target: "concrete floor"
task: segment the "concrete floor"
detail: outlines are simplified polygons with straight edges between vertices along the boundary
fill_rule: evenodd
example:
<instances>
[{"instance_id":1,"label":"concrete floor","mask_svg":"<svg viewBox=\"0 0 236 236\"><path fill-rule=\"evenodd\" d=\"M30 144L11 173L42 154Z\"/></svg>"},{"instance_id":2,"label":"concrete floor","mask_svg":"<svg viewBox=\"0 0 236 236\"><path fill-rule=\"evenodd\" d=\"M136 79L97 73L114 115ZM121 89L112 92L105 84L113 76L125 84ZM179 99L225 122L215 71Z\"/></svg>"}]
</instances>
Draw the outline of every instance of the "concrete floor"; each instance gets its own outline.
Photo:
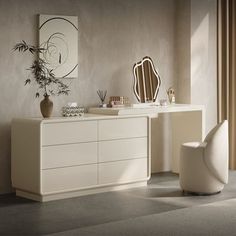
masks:
<instances>
[{"instance_id":1,"label":"concrete floor","mask_svg":"<svg viewBox=\"0 0 236 236\"><path fill-rule=\"evenodd\" d=\"M67 236L67 232L80 229L92 227L102 224L128 220L139 217L149 216L155 214L159 214L166 212L174 211L178 209L191 207L205 204L218 202L224 200L236 198L236 172L230 172L229 183L225 188L223 192L219 194L210 196L198 196L184 195L179 187L178 176L171 173L156 174L152 176L148 186L144 187L120 191L103 193L62 200L43 203L35 202L17 197L13 194L9 194L0 196L0 235L41 235L63 233ZM141 235L145 235L145 228L144 231Z\"/></svg>"}]
</instances>

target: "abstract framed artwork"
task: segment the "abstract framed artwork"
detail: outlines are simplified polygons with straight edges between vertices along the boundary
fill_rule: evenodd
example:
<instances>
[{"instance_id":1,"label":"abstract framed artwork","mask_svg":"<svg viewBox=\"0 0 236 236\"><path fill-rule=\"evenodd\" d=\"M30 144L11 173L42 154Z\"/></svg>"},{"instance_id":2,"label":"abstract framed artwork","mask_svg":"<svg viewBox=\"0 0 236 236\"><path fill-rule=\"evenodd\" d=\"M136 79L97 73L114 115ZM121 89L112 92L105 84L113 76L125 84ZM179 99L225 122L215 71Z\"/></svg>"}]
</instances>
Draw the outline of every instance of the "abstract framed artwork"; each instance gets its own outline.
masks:
<instances>
[{"instance_id":1,"label":"abstract framed artwork","mask_svg":"<svg viewBox=\"0 0 236 236\"><path fill-rule=\"evenodd\" d=\"M54 74L56 78L78 78L78 16L69 16L47 15L39 15L39 43L40 47L47 49L40 54L40 55L48 64L49 69L52 69Z\"/></svg>"}]
</instances>

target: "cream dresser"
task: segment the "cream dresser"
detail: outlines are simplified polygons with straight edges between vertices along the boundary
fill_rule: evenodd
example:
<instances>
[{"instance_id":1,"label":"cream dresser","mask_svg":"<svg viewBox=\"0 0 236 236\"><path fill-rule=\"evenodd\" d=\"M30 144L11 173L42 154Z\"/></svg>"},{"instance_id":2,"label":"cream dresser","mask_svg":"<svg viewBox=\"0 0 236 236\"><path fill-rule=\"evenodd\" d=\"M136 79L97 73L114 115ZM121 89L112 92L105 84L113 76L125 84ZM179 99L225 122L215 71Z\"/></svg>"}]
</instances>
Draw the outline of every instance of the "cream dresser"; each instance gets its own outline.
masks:
<instances>
[{"instance_id":1,"label":"cream dresser","mask_svg":"<svg viewBox=\"0 0 236 236\"><path fill-rule=\"evenodd\" d=\"M37 118L27 119L13 119L12 124L12 157L11 161L12 169L12 184L16 191L16 195L39 201L46 201L105 191L145 185L150 177L150 158L149 135L150 125L149 119L146 115L138 116L127 116L123 117L87 114L82 118L59 118L41 119Z\"/></svg>"}]
</instances>

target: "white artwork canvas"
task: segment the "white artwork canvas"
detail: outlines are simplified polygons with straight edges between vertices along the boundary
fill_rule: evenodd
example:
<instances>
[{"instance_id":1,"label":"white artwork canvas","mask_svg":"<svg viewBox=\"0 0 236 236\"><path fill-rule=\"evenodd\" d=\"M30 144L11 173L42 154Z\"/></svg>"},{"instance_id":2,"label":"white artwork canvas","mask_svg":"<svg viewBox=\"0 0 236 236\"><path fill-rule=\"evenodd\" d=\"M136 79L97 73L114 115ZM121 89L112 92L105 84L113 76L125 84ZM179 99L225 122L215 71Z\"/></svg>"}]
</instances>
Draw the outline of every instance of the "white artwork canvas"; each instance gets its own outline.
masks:
<instances>
[{"instance_id":1,"label":"white artwork canvas","mask_svg":"<svg viewBox=\"0 0 236 236\"><path fill-rule=\"evenodd\" d=\"M55 77L60 78L78 78L78 17L74 16L68 16L46 15L39 15L39 43L40 47L47 49L40 53L40 57L46 61L49 65L49 69L52 69Z\"/></svg>"}]
</instances>

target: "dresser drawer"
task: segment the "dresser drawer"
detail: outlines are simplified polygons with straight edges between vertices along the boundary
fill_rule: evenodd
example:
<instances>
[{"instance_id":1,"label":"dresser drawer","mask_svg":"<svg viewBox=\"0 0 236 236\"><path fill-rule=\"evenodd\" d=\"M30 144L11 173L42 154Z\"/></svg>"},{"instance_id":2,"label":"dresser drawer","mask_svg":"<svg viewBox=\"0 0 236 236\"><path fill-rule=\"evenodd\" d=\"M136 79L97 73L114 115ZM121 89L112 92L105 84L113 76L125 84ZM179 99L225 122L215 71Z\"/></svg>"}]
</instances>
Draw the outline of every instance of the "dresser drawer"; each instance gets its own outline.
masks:
<instances>
[{"instance_id":1,"label":"dresser drawer","mask_svg":"<svg viewBox=\"0 0 236 236\"><path fill-rule=\"evenodd\" d=\"M79 165L97 163L97 142L92 142L88 143L70 144L64 145L48 146L44 146L42 149L42 169L54 168L61 167Z\"/></svg>"},{"instance_id":2,"label":"dresser drawer","mask_svg":"<svg viewBox=\"0 0 236 236\"><path fill-rule=\"evenodd\" d=\"M106 162L118 160L130 159L146 157L148 156L147 151L148 153L147 146L147 137L143 137L141 138L125 139L121 139L109 141L103 141L99 142L99 162Z\"/></svg>"},{"instance_id":3,"label":"dresser drawer","mask_svg":"<svg viewBox=\"0 0 236 236\"><path fill-rule=\"evenodd\" d=\"M99 140L105 140L114 139L127 138L140 137L147 136L147 118L145 117L140 117L136 118L130 118L106 120L102 120L98 122L99 128Z\"/></svg>"},{"instance_id":4,"label":"dresser drawer","mask_svg":"<svg viewBox=\"0 0 236 236\"><path fill-rule=\"evenodd\" d=\"M142 158L140 159L121 161L102 163L99 164L99 173L98 171L99 179L99 184L112 184L123 183L133 181L143 180L143 179L147 178L147 158Z\"/></svg>"},{"instance_id":5,"label":"dresser drawer","mask_svg":"<svg viewBox=\"0 0 236 236\"><path fill-rule=\"evenodd\" d=\"M63 191L77 190L77 189L85 187L93 186L97 184L97 164L92 164L94 165L90 165L78 166L70 167L54 169L42 170L42 191L44 194Z\"/></svg>"},{"instance_id":6,"label":"dresser drawer","mask_svg":"<svg viewBox=\"0 0 236 236\"><path fill-rule=\"evenodd\" d=\"M71 122L51 123L47 123L42 125L42 145L53 145L58 144L75 143L82 142L97 141L97 121L83 121L79 122Z\"/></svg>"}]
</instances>

